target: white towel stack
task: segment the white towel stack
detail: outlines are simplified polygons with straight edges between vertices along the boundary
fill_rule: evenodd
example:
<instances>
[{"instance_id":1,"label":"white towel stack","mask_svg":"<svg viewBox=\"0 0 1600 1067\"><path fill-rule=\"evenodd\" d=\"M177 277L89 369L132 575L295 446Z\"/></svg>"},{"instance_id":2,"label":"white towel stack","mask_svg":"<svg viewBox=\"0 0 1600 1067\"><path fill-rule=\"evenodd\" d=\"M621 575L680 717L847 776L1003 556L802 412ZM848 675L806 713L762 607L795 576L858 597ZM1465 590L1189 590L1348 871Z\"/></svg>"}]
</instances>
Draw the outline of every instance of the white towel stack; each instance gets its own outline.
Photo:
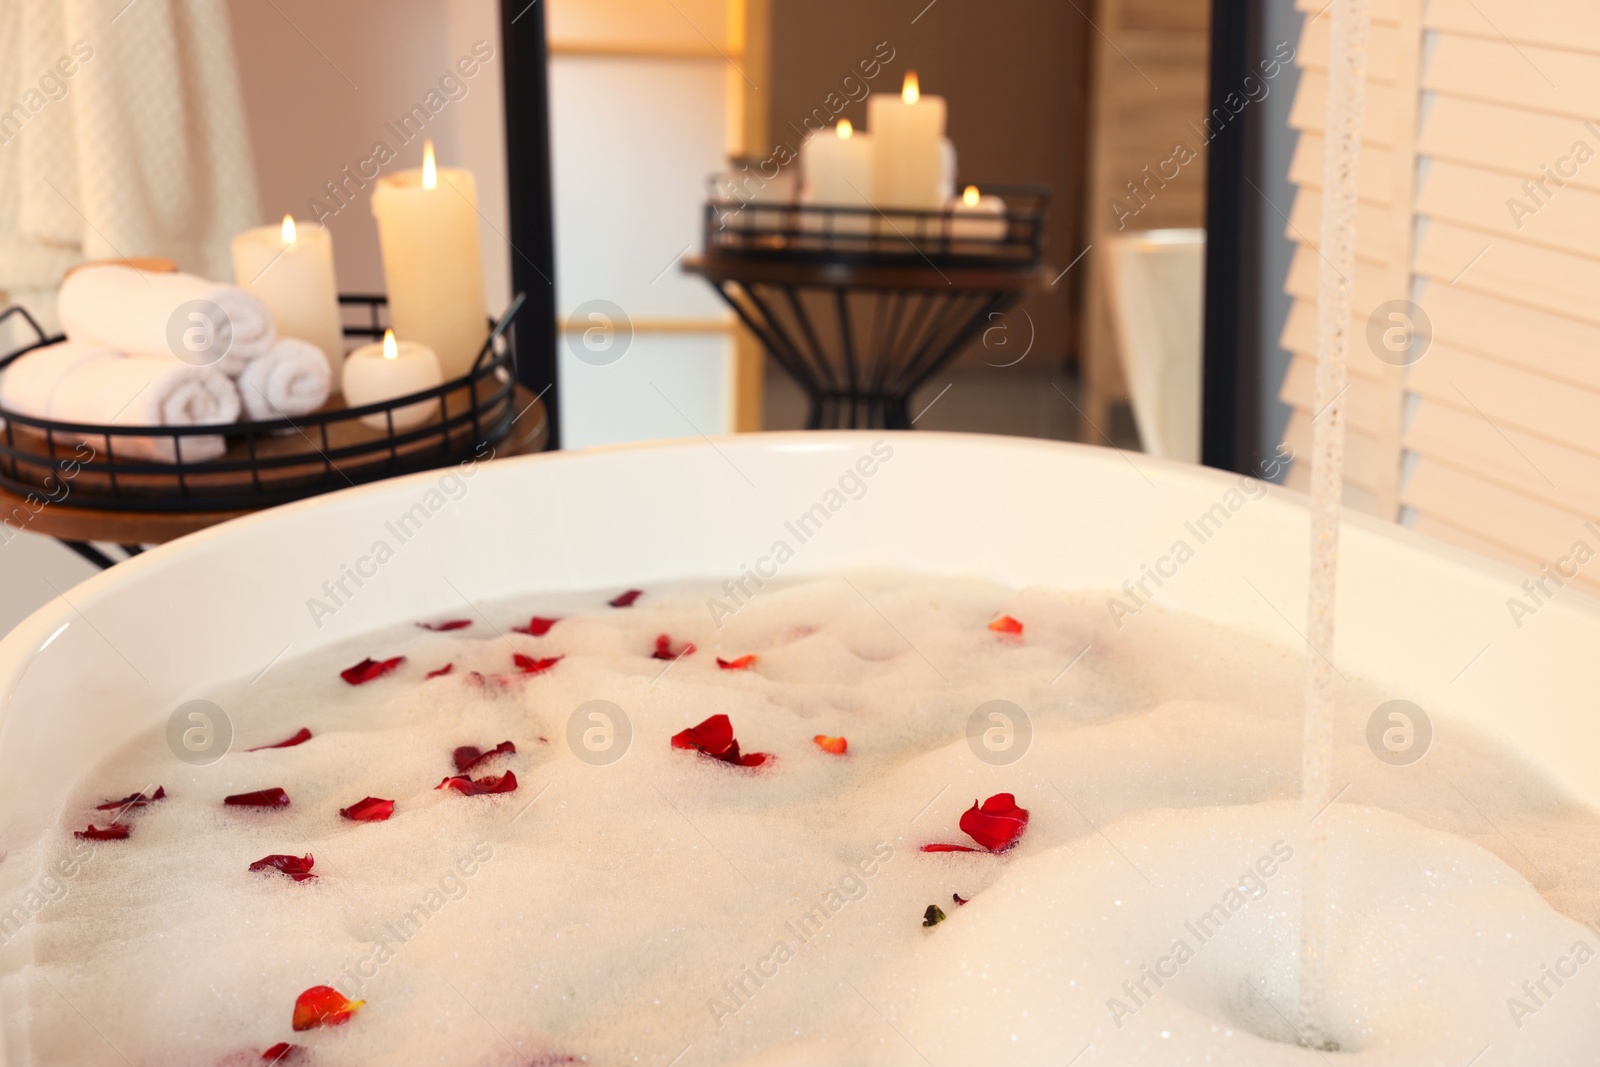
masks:
<instances>
[{"instance_id":1,"label":"white towel stack","mask_svg":"<svg viewBox=\"0 0 1600 1067\"><path fill-rule=\"evenodd\" d=\"M35 350L15 361L0 378L0 406L25 415L67 422L129 427L222 425L238 420L241 407L239 392L224 375L167 357L131 355L70 340ZM164 462L200 462L216 458L225 452L225 440L218 434L158 437L80 434L102 456L149 459Z\"/></svg>"},{"instance_id":2,"label":"white towel stack","mask_svg":"<svg viewBox=\"0 0 1600 1067\"><path fill-rule=\"evenodd\" d=\"M321 350L305 340L278 337L271 314L259 299L243 289L184 274L144 272L128 266L104 264L78 269L61 286L57 311L69 340L24 354L0 374L0 404L20 413L67 422L135 426L212 426L236 422L243 410L252 421L293 418L318 409L327 399L331 385L329 365ZM176 450L172 438L111 437L115 454L166 461L198 462L219 457L226 448L222 434L184 437ZM107 446L105 435L89 440L98 450ZM197 335L207 344L190 344Z\"/></svg>"}]
</instances>

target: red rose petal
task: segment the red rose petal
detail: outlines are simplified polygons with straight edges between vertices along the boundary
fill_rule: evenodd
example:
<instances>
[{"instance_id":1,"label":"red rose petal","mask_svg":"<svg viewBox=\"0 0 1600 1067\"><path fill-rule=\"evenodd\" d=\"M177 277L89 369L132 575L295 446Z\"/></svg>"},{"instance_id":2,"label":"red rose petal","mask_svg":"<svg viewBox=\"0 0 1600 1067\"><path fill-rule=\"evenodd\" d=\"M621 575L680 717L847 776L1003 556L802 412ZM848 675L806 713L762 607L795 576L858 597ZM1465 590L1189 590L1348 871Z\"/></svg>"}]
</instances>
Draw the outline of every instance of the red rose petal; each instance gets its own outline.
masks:
<instances>
[{"instance_id":1,"label":"red rose petal","mask_svg":"<svg viewBox=\"0 0 1600 1067\"><path fill-rule=\"evenodd\" d=\"M347 808L339 810L341 817L354 821L384 821L390 818L395 808L395 801L368 796Z\"/></svg>"},{"instance_id":2,"label":"red rose petal","mask_svg":"<svg viewBox=\"0 0 1600 1067\"><path fill-rule=\"evenodd\" d=\"M262 1053L261 1059L268 1064L274 1064L296 1062L304 1050L302 1046L286 1042L279 1042Z\"/></svg>"},{"instance_id":3,"label":"red rose petal","mask_svg":"<svg viewBox=\"0 0 1600 1067\"><path fill-rule=\"evenodd\" d=\"M405 661L406 657L400 656L379 662L368 658L341 672L341 678L351 686L365 684L392 671Z\"/></svg>"},{"instance_id":4,"label":"red rose petal","mask_svg":"<svg viewBox=\"0 0 1600 1067\"><path fill-rule=\"evenodd\" d=\"M475 780L462 776L446 777L435 789L451 788L467 796L473 796L514 792L518 785L514 772L508 771L498 776L488 776Z\"/></svg>"},{"instance_id":5,"label":"red rose petal","mask_svg":"<svg viewBox=\"0 0 1600 1067\"><path fill-rule=\"evenodd\" d=\"M443 667L427 673L424 680L451 674L454 667L453 662L447 664Z\"/></svg>"},{"instance_id":6,"label":"red rose petal","mask_svg":"<svg viewBox=\"0 0 1600 1067\"><path fill-rule=\"evenodd\" d=\"M757 654L747 654L732 660L725 660L719 657L716 661L719 668L726 670L747 670L758 660Z\"/></svg>"},{"instance_id":7,"label":"red rose petal","mask_svg":"<svg viewBox=\"0 0 1600 1067\"><path fill-rule=\"evenodd\" d=\"M974 853L982 850L962 845L938 843L923 845L920 850L926 853L944 853L955 852Z\"/></svg>"},{"instance_id":8,"label":"red rose petal","mask_svg":"<svg viewBox=\"0 0 1600 1067\"><path fill-rule=\"evenodd\" d=\"M548 670L565 657L559 656L535 659L520 653L514 653L514 664L522 674L541 674Z\"/></svg>"},{"instance_id":9,"label":"red rose petal","mask_svg":"<svg viewBox=\"0 0 1600 1067\"><path fill-rule=\"evenodd\" d=\"M298 1032L325 1026L341 1025L349 1020L366 1001L349 1001L334 988L327 986L314 986L302 992L296 1000L293 1013L293 1029Z\"/></svg>"},{"instance_id":10,"label":"red rose petal","mask_svg":"<svg viewBox=\"0 0 1600 1067\"><path fill-rule=\"evenodd\" d=\"M227 796L223 803L228 806L279 808L290 806L291 801L285 790L280 787L273 787L263 790Z\"/></svg>"},{"instance_id":11,"label":"red rose petal","mask_svg":"<svg viewBox=\"0 0 1600 1067\"><path fill-rule=\"evenodd\" d=\"M472 623L472 619L455 619L437 623L430 623L420 622L416 624L419 628L435 632L451 632L469 627Z\"/></svg>"},{"instance_id":12,"label":"red rose petal","mask_svg":"<svg viewBox=\"0 0 1600 1067\"><path fill-rule=\"evenodd\" d=\"M293 747L310 740L313 736L309 728L302 728L292 736L285 740L275 744L261 746L245 750L250 752Z\"/></svg>"},{"instance_id":13,"label":"red rose petal","mask_svg":"<svg viewBox=\"0 0 1600 1067\"><path fill-rule=\"evenodd\" d=\"M991 631L1009 635L1020 635L1023 631L1023 624L1012 616L1002 615L987 625Z\"/></svg>"},{"instance_id":14,"label":"red rose petal","mask_svg":"<svg viewBox=\"0 0 1600 1067\"><path fill-rule=\"evenodd\" d=\"M473 746L463 746L455 749L453 755L456 768L459 773L465 774L478 764L498 754L516 754L515 745L508 739L492 749L485 751Z\"/></svg>"},{"instance_id":15,"label":"red rose petal","mask_svg":"<svg viewBox=\"0 0 1600 1067\"><path fill-rule=\"evenodd\" d=\"M642 594L642 590L630 589L608 602L613 608L622 608L631 607L638 599Z\"/></svg>"},{"instance_id":16,"label":"red rose petal","mask_svg":"<svg viewBox=\"0 0 1600 1067\"><path fill-rule=\"evenodd\" d=\"M556 618L546 618L538 616L533 616L526 627L514 627L514 632L524 633L537 637L546 635L549 631L560 619Z\"/></svg>"},{"instance_id":17,"label":"red rose petal","mask_svg":"<svg viewBox=\"0 0 1600 1067\"><path fill-rule=\"evenodd\" d=\"M715 756L723 754L734 742L733 730L728 716L724 714L715 714L696 726L684 730L672 737L671 743L674 748L693 749Z\"/></svg>"},{"instance_id":18,"label":"red rose petal","mask_svg":"<svg viewBox=\"0 0 1600 1067\"><path fill-rule=\"evenodd\" d=\"M310 872L314 864L314 858L310 853L300 858L292 855L273 854L251 863L248 868L251 872L276 871L284 874L299 882L311 880L317 876Z\"/></svg>"},{"instance_id":19,"label":"red rose petal","mask_svg":"<svg viewBox=\"0 0 1600 1067\"><path fill-rule=\"evenodd\" d=\"M165 798L164 787L157 787L153 793L148 796L142 792L137 792L117 801L110 801L97 806L95 810L104 811L123 810L133 808L142 807Z\"/></svg>"},{"instance_id":20,"label":"red rose petal","mask_svg":"<svg viewBox=\"0 0 1600 1067\"><path fill-rule=\"evenodd\" d=\"M955 904L962 905L970 901L966 898L962 898L959 894L953 893L952 898Z\"/></svg>"},{"instance_id":21,"label":"red rose petal","mask_svg":"<svg viewBox=\"0 0 1600 1067\"><path fill-rule=\"evenodd\" d=\"M662 634L656 638L654 647L653 658L660 660L673 660L695 652L695 646L691 643L686 643L676 652L672 651L670 635Z\"/></svg>"},{"instance_id":22,"label":"red rose petal","mask_svg":"<svg viewBox=\"0 0 1600 1067\"><path fill-rule=\"evenodd\" d=\"M716 714L696 726L684 730L673 736L671 743L674 748L693 750L731 764L748 767L760 766L772 757L766 753L741 754L738 743L734 738L731 723L726 714Z\"/></svg>"},{"instance_id":23,"label":"red rose petal","mask_svg":"<svg viewBox=\"0 0 1600 1067\"><path fill-rule=\"evenodd\" d=\"M74 832L75 838L87 840L102 841L127 839L131 832L131 828L125 824L112 823L102 830L91 824L86 827L85 831Z\"/></svg>"},{"instance_id":24,"label":"red rose petal","mask_svg":"<svg viewBox=\"0 0 1600 1067\"><path fill-rule=\"evenodd\" d=\"M976 802L960 819L960 828L985 848L994 852L1004 852L1015 845L1027 827L1030 812L1017 806L1014 795L1002 792L990 797L980 805Z\"/></svg>"},{"instance_id":25,"label":"red rose petal","mask_svg":"<svg viewBox=\"0 0 1600 1067\"><path fill-rule=\"evenodd\" d=\"M814 736L813 740L824 752L835 755L843 755L847 753L848 747L847 739L843 736L833 737L819 734Z\"/></svg>"}]
</instances>

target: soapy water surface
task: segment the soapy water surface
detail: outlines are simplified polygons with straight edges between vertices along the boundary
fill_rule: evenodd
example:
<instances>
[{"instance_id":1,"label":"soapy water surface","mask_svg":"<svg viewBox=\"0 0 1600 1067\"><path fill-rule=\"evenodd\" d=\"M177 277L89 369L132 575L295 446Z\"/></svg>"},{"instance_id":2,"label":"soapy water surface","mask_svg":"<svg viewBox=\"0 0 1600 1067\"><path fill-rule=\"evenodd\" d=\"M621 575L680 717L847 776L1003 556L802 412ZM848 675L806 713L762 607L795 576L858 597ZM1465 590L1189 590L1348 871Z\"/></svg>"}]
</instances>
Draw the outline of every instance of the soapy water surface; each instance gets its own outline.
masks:
<instances>
[{"instance_id":1,"label":"soapy water surface","mask_svg":"<svg viewBox=\"0 0 1600 1067\"><path fill-rule=\"evenodd\" d=\"M717 625L707 600L727 596L710 583L650 588L628 609L607 606L618 591L507 600L456 632L425 632L412 620L207 695L233 723L232 751L207 766L179 760L156 728L83 776L56 832L0 865L0 1008L8 1063L251 1064L280 1040L303 1045L310 1064L922 1064L1229 1065L1600 1064L1600 937L1600 818L1563 797L1524 761L1435 712L1428 754L1408 766L1380 760L1366 742L1371 711L1399 694L1359 682L1339 688L1333 769L1339 800L1322 815L1330 837L1328 1027L1341 1053L1296 1048L1300 881L1307 827L1299 805L1303 656L1299 650L1152 607L1114 624L1103 596L899 573L867 572L769 586ZM973 802L1005 791L1032 814L1021 841L1007 853L921 853L924 843L972 843L957 823ZM457 746L516 744L470 774L515 773L516 792L474 798L436 789ZM729 716L742 749L775 757L748 769L670 746L670 737L718 712ZM367 1002L347 1025L295 1034L288 1024L296 995L320 983ZM71 832L108 819L95 805L159 785L167 798L126 815L127 840L82 843ZM314 855L313 881L246 870L267 854ZM222 797L276 786L291 795L286 810L227 809ZM349 822L338 811L370 795L397 802L387 822ZM404 664L358 687L338 675L356 661L406 656ZM562 659L537 675L517 672L517 655ZM248 753L306 727L315 735L303 745ZM561 620L540 637L512 631L534 615ZM973 716L984 706L1020 709L1016 723ZM1024 623L1020 636L988 628L1003 613ZM846 755L824 752L814 736L846 737ZM755 653L747 670L716 665ZM675 659L653 658L661 634ZM929 904L947 917L924 927Z\"/></svg>"}]
</instances>

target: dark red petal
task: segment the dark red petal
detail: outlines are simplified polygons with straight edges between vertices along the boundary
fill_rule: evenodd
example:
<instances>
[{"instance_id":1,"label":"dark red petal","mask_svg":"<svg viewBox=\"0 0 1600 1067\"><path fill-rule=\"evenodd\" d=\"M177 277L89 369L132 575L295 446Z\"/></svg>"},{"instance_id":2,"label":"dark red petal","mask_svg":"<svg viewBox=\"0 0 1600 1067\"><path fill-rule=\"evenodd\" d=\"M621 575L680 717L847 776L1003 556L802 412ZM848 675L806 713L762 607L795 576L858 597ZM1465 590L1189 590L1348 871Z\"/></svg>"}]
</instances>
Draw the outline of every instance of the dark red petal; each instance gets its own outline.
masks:
<instances>
[{"instance_id":1,"label":"dark red petal","mask_svg":"<svg viewBox=\"0 0 1600 1067\"><path fill-rule=\"evenodd\" d=\"M285 790L280 787L273 787L263 790L227 796L223 804L231 806L275 808L288 807L291 802Z\"/></svg>"},{"instance_id":2,"label":"dark red petal","mask_svg":"<svg viewBox=\"0 0 1600 1067\"><path fill-rule=\"evenodd\" d=\"M425 677L425 680L437 677L448 675L453 671L453 662L447 664L443 667L427 673Z\"/></svg>"},{"instance_id":3,"label":"dark red petal","mask_svg":"<svg viewBox=\"0 0 1600 1067\"><path fill-rule=\"evenodd\" d=\"M670 635L662 634L656 638L654 647L653 658L660 660L673 660L695 652L695 646L691 643L685 643L677 652L673 651Z\"/></svg>"},{"instance_id":4,"label":"dark red petal","mask_svg":"<svg viewBox=\"0 0 1600 1067\"><path fill-rule=\"evenodd\" d=\"M520 653L514 653L514 664L522 674L540 674L550 669L564 657L560 656L536 659Z\"/></svg>"},{"instance_id":5,"label":"dark red petal","mask_svg":"<svg viewBox=\"0 0 1600 1067\"><path fill-rule=\"evenodd\" d=\"M462 776L446 777L435 789L451 788L467 796L507 793L517 790L517 783L514 772L508 771L498 776L488 776L475 780Z\"/></svg>"},{"instance_id":6,"label":"dark red petal","mask_svg":"<svg viewBox=\"0 0 1600 1067\"><path fill-rule=\"evenodd\" d=\"M286 1042L279 1042L262 1053L261 1059L269 1064L291 1063L299 1060L304 1048L301 1046Z\"/></svg>"},{"instance_id":7,"label":"dark red petal","mask_svg":"<svg viewBox=\"0 0 1600 1067\"><path fill-rule=\"evenodd\" d=\"M1003 793L991 796L981 804L977 802L960 819L960 828L987 850L1002 853L1015 845L1027 827L1030 812L1017 806L1014 795Z\"/></svg>"},{"instance_id":8,"label":"dark red petal","mask_svg":"<svg viewBox=\"0 0 1600 1067\"><path fill-rule=\"evenodd\" d=\"M631 607L638 599L642 594L642 590L630 589L608 602L614 608L622 608Z\"/></svg>"},{"instance_id":9,"label":"dark red petal","mask_svg":"<svg viewBox=\"0 0 1600 1067\"><path fill-rule=\"evenodd\" d=\"M927 853L939 853L956 852L973 853L981 851L969 846L939 843L940 844L928 844L921 847L921 851Z\"/></svg>"},{"instance_id":10,"label":"dark red petal","mask_svg":"<svg viewBox=\"0 0 1600 1067\"><path fill-rule=\"evenodd\" d=\"M354 821L384 821L392 816L395 806L395 801L368 796L347 808L341 809L340 814L343 818Z\"/></svg>"},{"instance_id":11,"label":"dark red petal","mask_svg":"<svg viewBox=\"0 0 1600 1067\"><path fill-rule=\"evenodd\" d=\"M482 750L474 746L462 746L454 750L453 756L456 768L459 773L465 774L478 764L500 753L515 754L516 749L513 743L508 740L487 751Z\"/></svg>"},{"instance_id":12,"label":"dark red petal","mask_svg":"<svg viewBox=\"0 0 1600 1067\"><path fill-rule=\"evenodd\" d=\"M468 628L472 623L471 619L454 619L438 623L428 623L420 622L416 624L419 628L435 632L448 632Z\"/></svg>"},{"instance_id":13,"label":"dark red petal","mask_svg":"<svg viewBox=\"0 0 1600 1067\"><path fill-rule=\"evenodd\" d=\"M743 670L748 669L755 663L758 658L756 654L747 654L732 660L725 660L719 657L716 661L719 668L726 670Z\"/></svg>"},{"instance_id":14,"label":"dark red petal","mask_svg":"<svg viewBox=\"0 0 1600 1067\"><path fill-rule=\"evenodd\" d=\"M273 870L287 875L298 882L314 879L316 875L312 874L311 870L314 865L314 858L310 853L300 858L292 855L273 854L251 863L248 869L252 872L259 872Z\"/></svg>"},{"instance_id":15,"label":"dark red petal","mask_svg":"<svg viewBox=\"0 0 1600 1067\"><path fill-rule=\"evenodd\" d=\"M142 792L137 792L117 801L111 801L97 806L96 810L103 811L109 811L141 807L165 798L164 787L157 787L153 793L148 796Z\"/></svg>"},{"instance_id":16,"label":"dark red petal","mask_svg":"<svg viewBox=\"0 0 1600 1067\"><path fill-rule=\"evenodd\" d=\"M772 758L771 754L765 753L748 753L738 756L733 760L727 760L727 762L735 762L738 766L751 767L761 766Z\"/></svg>"},{"instance_id":17,"label":"dark red petal","mask_svg":"<svg viewBox=\"0 0 1600 1067\"><path fill-rule=\"evenodd\" d=\"M302 728L292 736L285 740L275 744L261 746L245 750L249 752L293 747L310 740L313 736L309 728Z\"/></svg>"},{"instance_id":18,"label":"dark red petal","mask_svg":"<svg viewBox=\"0 0 1600 1067\"><path fill-rule=\"evenodd\" d=\"M126 839L131 834L131 829L127 824L112 823L102 830L91 824L87 826L85 831L74 832L74 836L79 839L99 841Z\"/></svg>"},{"instance_id":19,"label":"dark red petal","mask_svg":"<svg viewBox=\"0 0 1600 1067\"><path fill-rule=\"evenodd\" d=\"M671 743L674 748L697 750L715 756L720 756L734 744L734 734L728 715L716 714L700 723L673 736Z\"/></svg>"},{"instance_id":20,"label":"dark red petal","mask_svg":"<svg viewBox=\"0 0 1600 1067\"><path fill-rule=\"evenodd\" d=\"M380 677L392 671L405 661L406 657L400 656L379 662L368 658L341 672L341 676L349 685L361 685Z\"/></svg>"},{"instance_id":21,"label":"dark red petal","mask_svg":"<svg viewBox=\"0 0 1600 1067\"><path fill-rule=\"evenodd\" d=\"M347 1022L366 1001L350 1001L331 986L315 986L306 990L297 997L293 1013L293 1029L298 1032L325 1026L339 1025Z\"/></svg>"},{"instance_id":22,"label":"dark red petal","mask_svg":"<svg viewBox=\"0 0 1600 1067\"><path fill-rule=\"evenodd\" d=\"M970 901L966 898L962 898L959 894L953 893L952 898L955 904L962 905Z\"/></svg>"},{"instance_id":23,"label":"dark red petal","mask_svg":"<svg viewBox=\"0 0 1600 1067\"><path fill-rule=\"evenodd\" d=\"M1002 615L987 625L991 631L1008 635L1020 635L1023 631L1023 624L1012 616Z\"/></svg>"},{"instance_id":24,"label":"dark red petal","mask_svg":"<svg viewBox=\"0 0 1600 1067\"><path fill-rule=\"evenodd\" d=\"M538 616L533 616L526 627L514 627L514 632L524 633L535 637L544 636L561 619L555 618L546 618Z\"/></svg>"}]
</instances>

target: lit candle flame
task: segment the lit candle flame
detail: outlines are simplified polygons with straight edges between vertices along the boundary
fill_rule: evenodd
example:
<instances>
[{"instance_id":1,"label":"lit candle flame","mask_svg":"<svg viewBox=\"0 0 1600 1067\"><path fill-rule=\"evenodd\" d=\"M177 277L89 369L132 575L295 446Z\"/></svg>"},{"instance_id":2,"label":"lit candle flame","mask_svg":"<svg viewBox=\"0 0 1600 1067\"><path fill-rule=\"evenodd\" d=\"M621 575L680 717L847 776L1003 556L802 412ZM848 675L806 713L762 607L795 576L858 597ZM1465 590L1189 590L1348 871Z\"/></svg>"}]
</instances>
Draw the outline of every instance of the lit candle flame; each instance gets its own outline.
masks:
<instances>
[{"instance_id":1,"label":"lit candle flame","mask_svg":"<svg viewBox=\"0 0 1600 1067\"><path fill-rule=\"evenodd\" d=\"M286 214L282 220L281 235L282 242L286 245L291 245L295 243L297 238L295 224L292 216Z\"/></svg>"},{"instance_id":2,"label":"lit candle flame","mask_svg":"<svg viewBox=\"0 0 1600 1067\"><path fill-rule=\"evenodd\" d=\"M389 329L385 331L383 342L383 357L388 360L393 360L398 358L398 353L397 344L393 329Z\"/></svg>"},{"instance_id":3,"label":"lit candle flame","mask_svg":"<svg viewBox=\"0 0 1600 1067\"><path fill-rule=\"evenodd\" d=\"M837 136L842 140L850 139L853 135L853 124L847 119L842 119L837 123L836 128Z\"/></svg>"},{"instance_id":4,"label":"lit candle flame","mask_svg":"<svg viewBox=\"0 0 1600 1067\"><path fill-rule=\"evenodd\" d=\"M979 205L980 199L980 193L978 188L974 185L968 185L963 192L963 202L966 207L975 207Z\"/></svg>"},{"instance_id":5,"label":"lit candle flame","mask_svg":"<svg viewBox=\"0 0 1600 1067\"><path fill-rule=\"evenodd\" d=\"M434 190L437 186L437 172L434 149L431 140L425 141L422 171L422 187L427 190Z\"/></svg>"},{"instance_id":6,"label":"lit candle flame","mask_svg":"<svg viewBox=\"0 0 1600 1067\"><path fill-rule=\"evenodd\" d=\"M908 104L916 104L920 98L920 90L918 77L915 71L908 71L904 79L902 93L902 100Z\"/></svg>"}]
</instances>

